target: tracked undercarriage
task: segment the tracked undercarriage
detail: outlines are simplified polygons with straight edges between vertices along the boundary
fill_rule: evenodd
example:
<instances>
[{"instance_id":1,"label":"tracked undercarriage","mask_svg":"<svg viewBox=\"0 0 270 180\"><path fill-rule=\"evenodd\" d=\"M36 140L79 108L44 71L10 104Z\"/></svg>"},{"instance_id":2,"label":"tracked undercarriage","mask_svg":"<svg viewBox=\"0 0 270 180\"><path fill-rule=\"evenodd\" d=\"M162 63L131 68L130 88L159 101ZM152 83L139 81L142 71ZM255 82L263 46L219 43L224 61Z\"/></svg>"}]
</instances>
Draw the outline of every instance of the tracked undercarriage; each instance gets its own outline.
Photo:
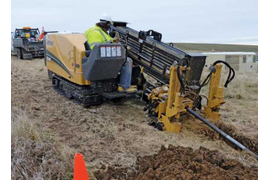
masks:
<instances>
[{"instance_id":1,"label":"tracked undercarriage","mask_svg":"<svg viewBox=\"0 0 270 180\"><path fill-rule=\"evenodd\" d=\"M92 105L98 105L102 103L103 101L102 96L98 93L94 91L91 87L87 87L79 86L64 79L56 75L53 75L52 80L52 84L55 90L62 95L63 95L69 99L73 99L74 100L78 103L84 106L84 107L88 107Z\"/></svg>"},{"instance_id":2,"label":"tracked undercarriage","mask_svg":"<svg viewBox=\"0 0 270 180\"><path fill-rule=\"evenodd\" d=\"M49 70L49 77L52 81L53 86L56 91L57 92L62 95L69 99L73 100L77 103L85 107L102 104L103 102L109 100L116 104L125 102L128 98L133 97L136 95L134 94L129 94L116 92L111 92L112 90L117 88L117 83L107 82L100 82L93 84L95 85L87 86L82 86L75 84L60 77L55 74L52 74ZM104 87L108 87L105 90Z\"/></svg>"}]
</instances>

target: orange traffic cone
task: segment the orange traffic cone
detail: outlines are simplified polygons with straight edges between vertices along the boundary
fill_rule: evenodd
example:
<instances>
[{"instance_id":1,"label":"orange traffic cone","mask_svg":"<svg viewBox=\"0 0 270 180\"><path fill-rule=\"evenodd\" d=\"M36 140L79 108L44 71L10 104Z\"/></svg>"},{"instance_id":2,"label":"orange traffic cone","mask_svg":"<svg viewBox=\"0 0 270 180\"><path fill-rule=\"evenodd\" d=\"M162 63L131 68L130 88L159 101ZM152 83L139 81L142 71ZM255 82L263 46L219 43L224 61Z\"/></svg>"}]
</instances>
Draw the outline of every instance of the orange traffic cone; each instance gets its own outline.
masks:
<instances>
[{"instance_id":1,"label":"orange traffic cone","mask_svg":"<svg viewBox=\"0 0 270 180\"><path fill-rule=\"evenodd\" d=\"M87 171L83 157L84 156L80 153L78 153L75 155L74 164L74 180L89 180L88 172Z\"/></svg>"}]
</instances>

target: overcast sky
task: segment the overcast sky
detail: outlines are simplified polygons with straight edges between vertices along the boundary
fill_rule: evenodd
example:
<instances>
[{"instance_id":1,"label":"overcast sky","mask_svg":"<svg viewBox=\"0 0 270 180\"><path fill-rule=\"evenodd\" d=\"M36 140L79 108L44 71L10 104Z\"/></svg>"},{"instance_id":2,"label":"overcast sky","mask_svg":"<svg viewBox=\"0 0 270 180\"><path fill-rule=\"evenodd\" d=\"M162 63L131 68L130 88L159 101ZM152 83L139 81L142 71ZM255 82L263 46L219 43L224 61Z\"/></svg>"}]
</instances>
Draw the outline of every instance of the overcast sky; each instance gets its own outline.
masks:
<instances>
[{"instance_id":1,"label":"overcast sky","mask_svg":"<svg viewBox=\"0 0 270 180\"><path fill-rule=\"evenodd\" d=\"M164 42L186 42L209 43L223 43L258 44L258 0L160 0L151 1L147 0L109 0L111 1L97 0L12 0L11 5L11 19L12 31L17 27L29 26L41 28L43 25L46 30L72 31L83 32L88 28L93 26L100 18L103 13L111 14L113 20L120 21L126 21L130 23L129 26L137 30L147 30L152 29L162 33Z\"/></svg>"}]
</instances>

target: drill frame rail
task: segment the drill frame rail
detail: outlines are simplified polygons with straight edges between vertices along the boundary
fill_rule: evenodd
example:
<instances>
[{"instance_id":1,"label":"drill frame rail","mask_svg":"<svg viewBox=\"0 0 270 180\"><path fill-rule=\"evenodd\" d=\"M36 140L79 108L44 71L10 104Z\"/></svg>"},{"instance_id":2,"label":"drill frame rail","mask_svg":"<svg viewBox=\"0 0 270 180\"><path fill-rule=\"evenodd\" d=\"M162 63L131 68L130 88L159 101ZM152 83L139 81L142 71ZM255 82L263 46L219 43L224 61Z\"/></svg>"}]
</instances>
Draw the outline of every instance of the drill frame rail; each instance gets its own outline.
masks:
<instances>
[{"instance_id":1,"label":"drill frame rail","mask_svg":"<svg viewBox=\"0 0 270 180\"><path fill-rule=\"evenodd\" d=\"M156 31L150 30L146 32L142 31L139 32L126 26L127 23L123 22L114 22L114 25L110 25L110 32L118 32L121 39L120 43L127 47L129 47L128 54L133 60L135 64L139 65L144 68L144 72L156 80L161 84L169 84L170 72L170 67L175 63L173 62L181 63L181 62L185 63L184 59L188 61L196 60L191 64L193 71L186 75L186 80L193 80L198 86L201 74L205 61L206 56L199 54L189 54L181 50L171 46L165 43L161 42L162 35ZM200 63L197 62L200 61Z\"/></svg>"}]
</instances>

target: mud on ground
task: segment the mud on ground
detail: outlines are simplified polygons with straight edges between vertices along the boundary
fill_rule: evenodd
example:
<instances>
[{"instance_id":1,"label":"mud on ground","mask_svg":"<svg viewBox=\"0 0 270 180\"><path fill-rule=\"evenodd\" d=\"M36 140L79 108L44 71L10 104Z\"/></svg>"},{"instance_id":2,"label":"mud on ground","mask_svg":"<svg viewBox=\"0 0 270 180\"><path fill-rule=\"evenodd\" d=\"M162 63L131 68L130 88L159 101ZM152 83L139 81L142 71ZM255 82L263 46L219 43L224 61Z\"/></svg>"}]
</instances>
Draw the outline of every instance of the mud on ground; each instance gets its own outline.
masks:
<instances>
[{"instance_id":1,"label":"mud on ground","mask_svg":"<svg viewBox=\"0 0 270 180\"><path fill-rule=\"evenodd\" d=\"M57 138L62 143L67 147L75 152L79 152L83 154L89 171L104 170L104 167L121 168L127 168L129 171L136 170L136 162L138 157L151 156L159 152L162 145L166 147L170 145L181 148L188 147L196 151L201 147L215 151L225 159L232 159L241 163L246 166L257 166L257 161L250 155L235 149L229 145L220 138L209 138L198 130L194 124L197 124L201 128L197 120L191 120L188 122L183 122L182 128L182 132L178 134L173 134L166 132L161 132L147 125L149 119L143 111L144 103L137 99L126 102L121 105L117 105L110 103L105 103L100 106L91 107L87 109L63 97L55 92L51 86L51 83L47 76L47 71L44 65L43 59L34 59L30 61L19 60L15 57L12 57L12 87L11 91L12 95L12 106L17 107L25 111L29 117L37 122L38 126L49 129ZM238 99L232 96L227 99L227 103L222 111L222 122L235 127L235 131L241 133L249 139L257 139L258 135L257 126L258 114L257 116L256 96L251 99ZM256 87L251 85L250 91L256 94ZM253 115L247 119L248 113Z\"/></svg>"}]
</instances>

